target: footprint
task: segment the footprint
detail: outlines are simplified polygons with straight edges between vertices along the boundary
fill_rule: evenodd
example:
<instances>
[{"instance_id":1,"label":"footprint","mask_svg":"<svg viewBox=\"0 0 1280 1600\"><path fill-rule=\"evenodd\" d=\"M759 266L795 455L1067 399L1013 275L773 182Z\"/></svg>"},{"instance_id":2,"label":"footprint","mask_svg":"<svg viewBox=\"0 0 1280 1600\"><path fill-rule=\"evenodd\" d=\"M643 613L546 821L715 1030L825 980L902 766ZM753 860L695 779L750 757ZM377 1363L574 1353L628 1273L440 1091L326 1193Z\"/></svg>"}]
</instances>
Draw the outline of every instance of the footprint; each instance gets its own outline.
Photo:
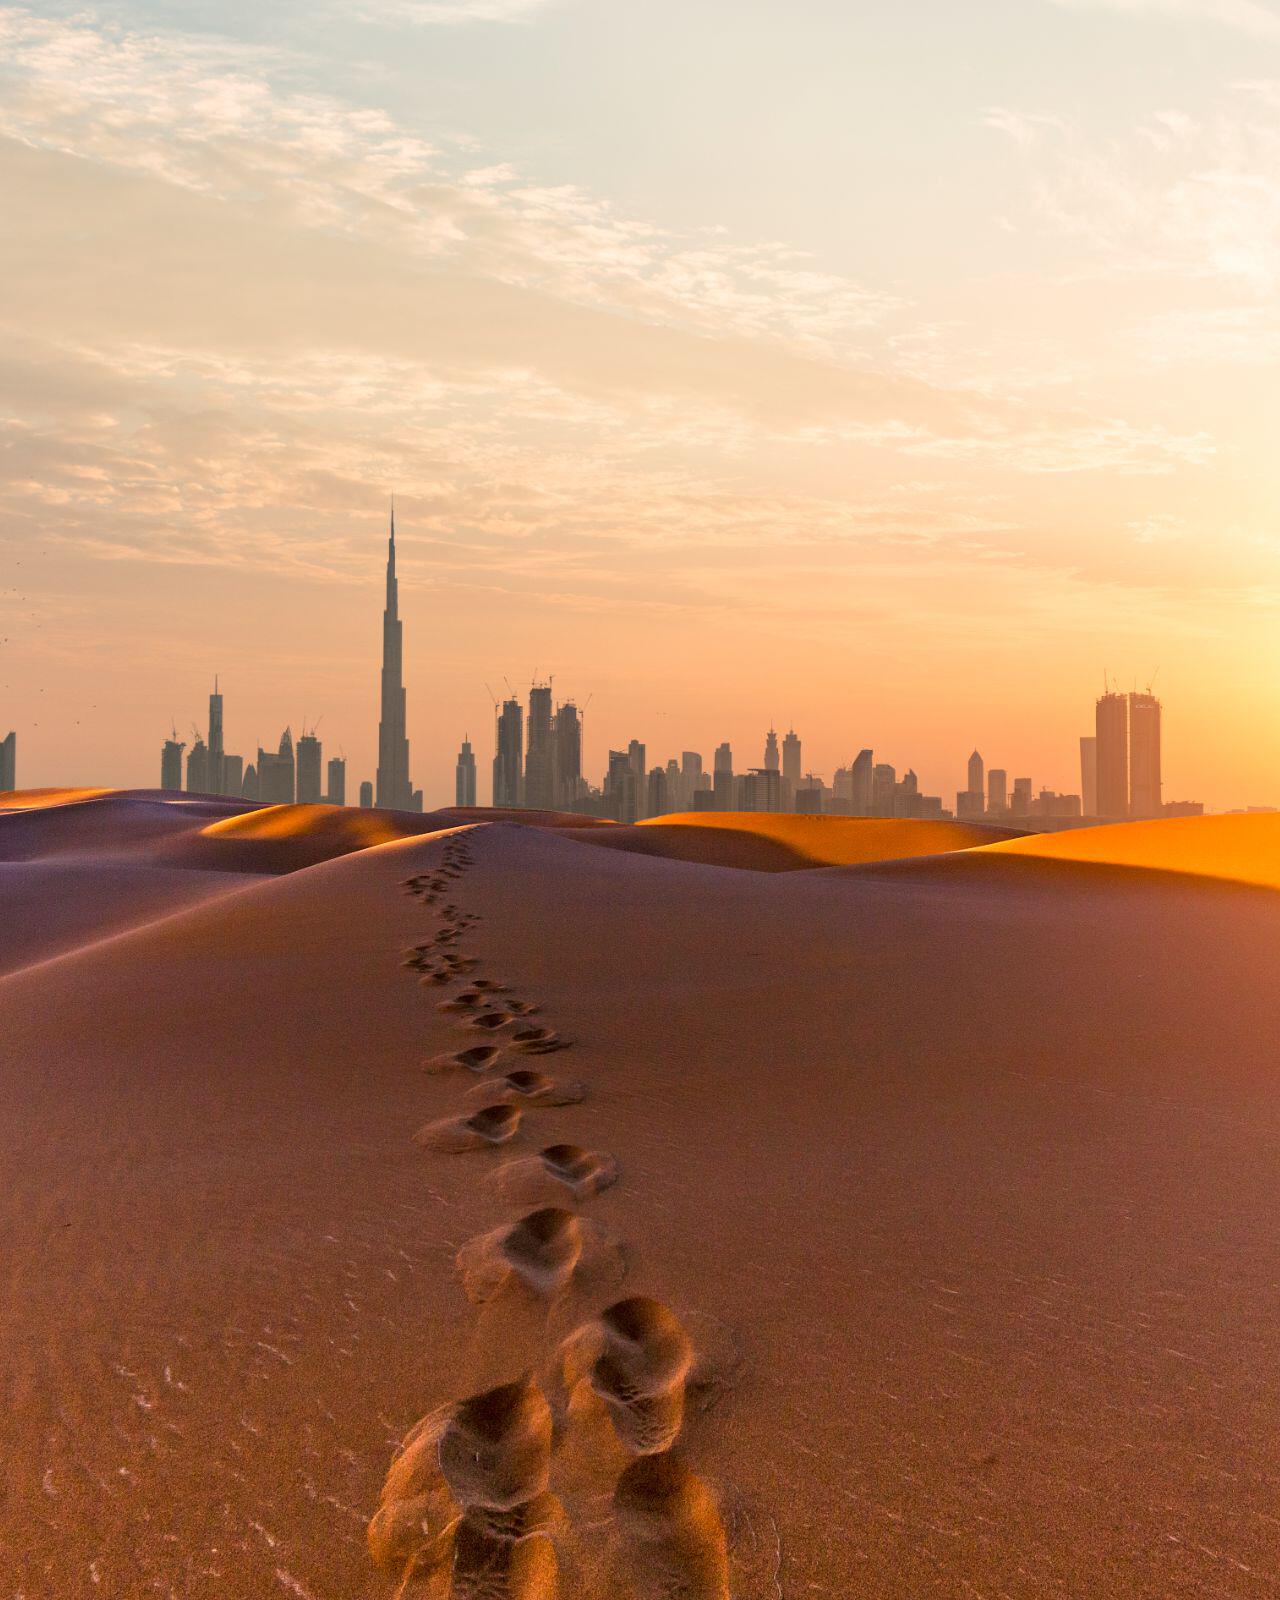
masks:
<instances>
[{"instance_id":1,"label":"footprint","mask_svg":"<svg viewBox=\"0 0 1280 1600\"><path fill-rule=\"evenodd\" d=\"M454 1499L466 1511L482 1508L508 1512L547 1491L553 1426L550 1407L541 1389L529 1375L464 1399L452 1408L439 1437L439 1465Z\"/></svg>"},{"instance_id":2,"label":"footprint","mask_svg":"<svg viewBox=\"0 0 1280 1600\"><path fill-rule=\"evenodd\" d=\"M578 1201L597 1194L616 1182L618 1174L617 1163L612 1157L565 1143L547 1146L534 1158L552 1179L564 1185Z\"/></svg>"},{"instance_id":3,"label":"footprint","mask_svg":"<svg viewBox=\"0 0 1280 1600\"><path fill-rule=\"evenodd\" d=\"M663 1303L646 1297L633 1297L616 1302L566 1341L563 1351L563 1370L571 1407L588 1408L589 1394L603 1403L620 1443L633 1454L656 1454L669 1448L680 1432L684 1416L686 1382L693 1364L693 1348L678 1319Z\"/></svg>"},{"instance_id":4,"label":"footprint","mask_svg":"<svg viewBox=\"0 0 1280 1600\"><path fill-rule=\"evenodd\" d=\"M472 987L492 993L504 993L509 992L509 986L495 979L481 978L473 981Z\"/></svg>"},{"instance_id":5,"label":"footprint","mask_svg":"<svg viewBox=\"0 0 1280 1600\"><path fill-rule=\"evenodd\" d=\"M540 1390L526 1377L429 1414L412 1429L392 1463L367 1537L376 1564L404 1574L396 1595L421 1600L443 1600L464 1596L487 1600L550 1600L555 1592L556 1560L548 1535L562 1519L560 1504L547 1488L552 1430L550 1410Z\"/></svg>"},{"instance_id":6,"label":"footprint","mask_svg":"<svg viewBox=\"0 0 1280 1600\"><path fill-rule=\"evenodd\" d=\"M526 1027L515 1030L510 1036L510 1042L514 1048L530 1054L545 1054L568 1048L571 1041L561 1039L556 1030L546 1027Z\"/></svg>"},{"instance_id":7,"label":"footprint","mask_svg":"<svg viewBox=\"0 0 1280 1600\"><path fill-rule=\"evenodd\" d=\"M413 1142L428 1147L455 1153L496 1146L512 1139L519 1129L521 1114L519 1107L514 1105L487 1106L465 1117L454 1117L426 1125L413 1136Z\"/></svg>"},{"instance_id":8,"label":"footprint","mask_svg":"<svg viewBox=\"0 0 1280 1600\"><path fill-rule=\"evenodd\" d=\"M462 1025L466 1029L490 1032L494 1032L511 1027L518 1021L505 1011L488 1010L467 1018Z\"/></svg>"},{"instance_id":9,"label":"footprint","mask_svg":"<svg viewBox=\"0 0 1280 1600\"><path fill-rule=\"evenodd\" d=\"M481 1000L481 995L473 989L467 989L448 999L439 1003L437 1007L437 1011L449 1013L462 1013L474 1010L479 1004Z\"/></svg>"},{"instance_id":10,"label":"footprint","mask_svg":"<svg viewBox=\"0 0 1280 1600\"><path fill-rule=\"evenodd\" d=\"M527 1069L518 1069L479 1086L470 1092L469 1099L485 1104L520 1104L550 1106L562 1106L581 1102L587 1095L586 1085L574 1080L558 1080L542 1073Z\"/></svg>"},{"instance_id":11,"label":"footprint","mask_svg":"<svg viewBox=\"0 0 1280 1600\"><path fill-rule=\"evenodd\" d=\"M502 1053L500 1046L484 1045L449 1053L438 1054L427 1059L423 1064L426 1071L437 1073L460 1068L477 1074L491 1068ZM489 1101L489 1105L499 1102Z\"/></svg>"},{"instance_id":12,"label":"footprint","mask_svg":"<svg viewBox=\"0 0 1280 1600\"><path fill-rule=\"evenodd\" d=\"M618 1179L618 1163L609 1155L565 1143L547 1146L536 1155L507 1161L492 1177L493 1184L509 1202L531 1204L552 1200L563 1201L566 1196L580 1204L613 1185Z\"/></svg>"},{"instance_id":13,"label":"footprint","mask_svg":"<svg viewBox=\"0 0 1280 1600\"><path fill-rule=\"evenodd\" d=\"M542 1008L538 1003L518 1000L509 1000L504 1003L507 1010L514 1015L525 1016L537 1014Z\"/></svg>"},{"instance_id":14,"label":"footprint","mask_svg":"<svg viewBox=\"0 0 1280 1600\"><path fill-rule=\"evenodd\" d=\"M624 1471L612 1496L616 1533L614 1569L610 1591L637 1600L730 1600L729 1569L724 1525L712 1492L683 1462L669 1452L641 1457Z\"/></svg>"},{"instance_id":15,"label":"footprint","mask_svg":"<svg viewBox=\"0 0 1280 1600\"><path fill-rule=\"evenodd\" d=\"M514 1224L493 1231L467 1243L458 1254L457 1263L469 1300L480 1305L498 1293L513 1277L535 1294L549 1297L568 1285L583 1254L584 1240L580 1219L565 1209L548 1207L530 1213Z\"/></svg>"},{"instance_id":16,"label":"footprint","mask_svg":"<svg viewBox=\"0 0 1280 1600\"><path fill-rule=\"evenodd\" d=\"M619 1284L628 1270L623 1249L601 1226L562 1207L548 1206L530 1212L513 1224L496 1229L469 1242L458 1253L457 1264L466 1293L473 1304L484 1305L511 1289L522 1289L541 1299L552 1299L572 1284L589 1293Z\"/></svg>"}]
</instances>

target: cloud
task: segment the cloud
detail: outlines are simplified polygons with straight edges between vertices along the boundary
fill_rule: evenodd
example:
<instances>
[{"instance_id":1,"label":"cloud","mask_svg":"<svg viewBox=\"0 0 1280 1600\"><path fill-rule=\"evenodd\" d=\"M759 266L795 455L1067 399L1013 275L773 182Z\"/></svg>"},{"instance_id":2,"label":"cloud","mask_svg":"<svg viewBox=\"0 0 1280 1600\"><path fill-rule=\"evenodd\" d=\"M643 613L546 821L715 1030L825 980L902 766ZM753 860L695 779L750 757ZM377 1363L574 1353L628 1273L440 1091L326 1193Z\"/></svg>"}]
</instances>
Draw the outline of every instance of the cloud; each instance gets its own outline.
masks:
<instances>
[{"instance_id":1,"label":"cloud","mask_svg":"<svg viewBox=\"0 0 1280 1600\"><path fill-rule=\"evenodd\" d=\"M1198 117L1166 109L1136 120L1123 134L1107 139L1092 138L1080 125L1057 117L993 107L983 120L1018 146L1030 179L1029 203L1039 228L1079 247L1074 263L1064 259L1058 271L1172 278L1209 283L1246 297L1270 297L1280 285L1280 93L1271 82L1235 83L1214 108Z\"/></svg>"},{"instance_id":2,"label":"cloud","mask_svg":"<svg viewBox=\"0 0 1280 1600\"><path fill-rule=\"evenodd\" d=\"M673 327L778 340L826 356L848 358L861 352L865 334L900 307L897 298L818 268L807 256L780 243L734 244L711 231L679 234L619 213L607 202L571 186L541 186L507 163L475 168L465 150L440 147L373 108L360 108L289 86L293 64L261 51L164 35L136 35L87 21L45 19L15 8L0 8L0 82L8 91L0 108L0 130L23 143L153 175L171 184L232 203L271 209L306 226L401 250L438 269L453 268Z\"/></svg>"},{"instance_id":3,"label":"cloud","mask_svg":"<svg viewBox=\"0 0 1280 1600\"><path fill-rule=\"evenodd\" d=\"M1060 7L1077 10L1105 10L1132 15L1210 23L1243 32L1257 38L1280 41L1280 13L1264 0L1051 0Z\"/></svg>"}]
</instances>

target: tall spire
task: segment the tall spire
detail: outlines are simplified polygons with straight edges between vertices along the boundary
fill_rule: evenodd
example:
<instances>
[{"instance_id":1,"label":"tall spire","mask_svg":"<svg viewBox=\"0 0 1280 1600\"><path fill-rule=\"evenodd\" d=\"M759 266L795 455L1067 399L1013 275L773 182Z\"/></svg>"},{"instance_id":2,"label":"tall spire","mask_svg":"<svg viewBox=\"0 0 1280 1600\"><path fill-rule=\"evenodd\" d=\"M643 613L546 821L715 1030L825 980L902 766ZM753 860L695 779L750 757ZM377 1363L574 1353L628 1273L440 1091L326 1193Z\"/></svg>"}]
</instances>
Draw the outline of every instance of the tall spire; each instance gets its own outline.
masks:
<instances>
[{"instance_id":1,"label":"tall spire","mask_svg":"<svg viewBox=\"0 0 1280 1600\"><path fill-rule=\"evenodd\" d=\"M403 679L403 632L398 613L398 587L395 568L394 496L391 504L386 579L386 600L383 618L383 658L381 678L381 714L379 726L379 755L376 789L377 805L407 811L413 808L413 791L409 773L409 750L406 734L406 700Z\"/></svg>"}]
</instances>

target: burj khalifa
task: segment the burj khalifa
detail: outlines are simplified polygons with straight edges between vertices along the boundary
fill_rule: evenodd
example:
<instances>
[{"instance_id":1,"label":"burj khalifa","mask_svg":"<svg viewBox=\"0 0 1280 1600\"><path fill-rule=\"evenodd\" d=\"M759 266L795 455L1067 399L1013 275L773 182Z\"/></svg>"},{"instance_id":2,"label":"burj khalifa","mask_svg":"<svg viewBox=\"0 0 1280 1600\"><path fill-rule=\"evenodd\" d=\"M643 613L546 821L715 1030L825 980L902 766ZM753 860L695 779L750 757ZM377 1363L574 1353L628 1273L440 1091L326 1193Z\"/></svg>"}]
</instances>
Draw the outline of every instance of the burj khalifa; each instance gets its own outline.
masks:
<instances>
[{"instance_id":1,"label":"burj khalifa","mask_svg":"<svg viewBox=\"0 0 1280 1600\"><path fill-rule=\"evenodd\" d=\"M386 599L383 617L383 656L381 678L381 713L379 727L379 753L376 783L376 805L406 811L420 808L422 800L414 794L409 775L409 747L406 735L406 693L403 682L403 626L398 613L398 588L395 563L394 506L392 510L386 574Z\"/></svg>"}]
</instances>

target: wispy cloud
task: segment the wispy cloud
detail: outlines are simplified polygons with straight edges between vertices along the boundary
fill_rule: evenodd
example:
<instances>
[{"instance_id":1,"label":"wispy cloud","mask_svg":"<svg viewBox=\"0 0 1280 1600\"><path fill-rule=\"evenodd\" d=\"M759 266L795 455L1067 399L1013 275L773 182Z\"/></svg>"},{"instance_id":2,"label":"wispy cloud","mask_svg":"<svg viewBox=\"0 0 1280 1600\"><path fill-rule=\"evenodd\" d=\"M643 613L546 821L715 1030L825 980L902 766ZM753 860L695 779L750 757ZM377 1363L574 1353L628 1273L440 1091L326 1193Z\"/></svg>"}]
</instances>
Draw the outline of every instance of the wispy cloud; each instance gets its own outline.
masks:
<instances>
[{"instance_id":1,"label":"wispy cloud","mask_svg":"<svg viewBox=\"0 0 1280 1600\"><path fill-rule=\"evenodd\" d=\"M1196 118L1172 109L1143 116L1123 134L1100 140L1079 124L1059 117L995 108L986 113L986 124L1013 140L1022 151L1030 179L1030 205L1040 226L1079 246L1070 270L1153 275L1213 283L1248 296L1270 296L1280 282L1280 93L1273 82L1235 83L1214 109Z\"/></svg>"},{"instance_id":2,"label":"wispy cloud","mask_svg":"<svg viewBox=\"0 0 1280 1600\"><path fill-rule=\"evenodd\" d=\"M163 35L137 35L84 20L52 21L15 8L0 8L0 82L7 85L0 130L24 142L156 175L168 182L229 201L260 203L268 191L276 208L308 226L397 244L437 267L459 266L478 274L689 330L779 339L831 356L856 356L866 331L899 306L895 297L818 268L804 253L777 242L741 245L709 229L684 235L620 213L606 201L571 185L541 186L507 163L475 168L467 151L440 145L396 124L384 113L289 87L289 65L259 52Z\"/></svg>"},{"instance_id":3,"label":"wispy cloud","mask_svg":"<svg viewBox=\"0 0 1280 1600\"><path fill-rule=\"evenodd\" d=\"M1134 15L1210 23L1237 30L1258 38L1280 41L1280 12L1264 0L1051 0L1059 7L1080 10L1106 10Z\"/></svg>"}]
</instances>

